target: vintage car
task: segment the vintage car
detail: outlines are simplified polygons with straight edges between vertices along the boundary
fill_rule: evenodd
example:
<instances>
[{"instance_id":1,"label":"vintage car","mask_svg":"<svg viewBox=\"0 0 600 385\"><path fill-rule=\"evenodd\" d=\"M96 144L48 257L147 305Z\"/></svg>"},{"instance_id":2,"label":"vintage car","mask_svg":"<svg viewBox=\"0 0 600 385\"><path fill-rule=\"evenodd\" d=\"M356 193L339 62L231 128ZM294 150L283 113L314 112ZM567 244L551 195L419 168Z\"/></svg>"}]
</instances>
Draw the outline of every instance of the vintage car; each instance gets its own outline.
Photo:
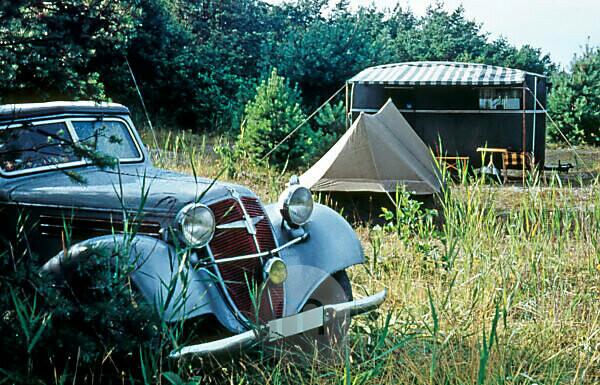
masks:
<instances>
[{"instance_id":1,"label":"vintage car","mask_svg":"<svg viewBox=\"0 0 600 385\"><path fill-rule=\"evenodd\" d=\"M373 310L385 300L386 291L354 301L345 269L364 261L362 247L350 225L329 207L314 203L311 193L293 178L278 203L264 205L252 191L244 187L153 168L148 152L135 129L128 109L120 104L87 102L53 102L0 106L0 203L3 215L2 232L14 231L15 221L25 215L35 221L37 230L29 239L32 251L46 260L43 271L59 274L65 265L86 257L90 249L111 248L126 237L126 225L135 217L136 229L130 247L131 260L135 265L130 277L139 293L159 310L164 320L172 322L212 316L228 334L224 338L174 349L170 357L201 356L245 348L262 341L275 341L288 337L313 333L317 339L343 314L347 317ZM101 165L99 154L118 160L116 168ZM69 248L65 246L65 226L69 228Z\"/></svg>"}]
</instances>

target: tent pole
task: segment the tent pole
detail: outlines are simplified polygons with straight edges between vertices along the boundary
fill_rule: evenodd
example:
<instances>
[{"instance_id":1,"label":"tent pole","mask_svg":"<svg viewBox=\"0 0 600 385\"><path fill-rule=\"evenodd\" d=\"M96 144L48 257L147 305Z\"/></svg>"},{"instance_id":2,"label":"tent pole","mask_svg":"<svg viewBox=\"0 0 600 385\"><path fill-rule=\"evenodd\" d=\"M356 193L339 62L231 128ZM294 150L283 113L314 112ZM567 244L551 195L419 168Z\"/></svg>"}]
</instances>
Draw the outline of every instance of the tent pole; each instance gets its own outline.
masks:
<instances>
[{"instance_id":1,"label":"tent pole","mask_svg":"<svg viewBox=\"0 0 600 385\"><path fill-rule=\"evenodd\" d=\"M560 127L548 112L545 106L537 98L535 101L539 106L544 114L546 119L548 119L554 127L571 150L580 163L584 165L587 173L593 178L596 176L591 167L587 163L579 154L574 146L571 142L565 135L562 131ZM528 87L527 90L531 95L533 93Z\"/></svg>"},{"instance_id":2,"label":"tent pole","mask_svg":"<svg viewBox=\"0 0 600 385\"><path fill-rule=\"evenodd\" d=\"M347 131L349 127L349 116L348 116L350 112L349 103L349 91L348 82L346 82L345 91L345 107L346 111L345 122L345 127Z\"/></svg>"},{"instance_id":3,"label":"tent pole","mask_svg":"<svg viewBox=\"0 0 600 385\"><path fill-rule=\"evenodd\" d=\"M354 91L355 83L352 83L352 85L350 91L350 105L349 109L350 119L350 125L353 124L353 117L352 117L354 101Z\"/></svg>"}]
</instances>

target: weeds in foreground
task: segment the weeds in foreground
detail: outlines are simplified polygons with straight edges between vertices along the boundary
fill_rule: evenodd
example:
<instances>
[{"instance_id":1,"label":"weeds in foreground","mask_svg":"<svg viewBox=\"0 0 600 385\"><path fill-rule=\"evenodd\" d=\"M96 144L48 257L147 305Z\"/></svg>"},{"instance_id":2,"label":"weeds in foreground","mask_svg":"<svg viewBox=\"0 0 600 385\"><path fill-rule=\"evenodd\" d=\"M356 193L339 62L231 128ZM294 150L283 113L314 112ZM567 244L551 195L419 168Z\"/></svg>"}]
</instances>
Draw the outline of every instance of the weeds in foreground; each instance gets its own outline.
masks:
<instances>
[{"instance_id":1,"label":"weeds in foreground","mask_svg":"<svg viewBox=\"0 0 600 385\"><path fill-rule=\"evenodd\" d=\"M465 173L455 182L449 182L437 208L443 223L435 226L426 213L408 197L398 196L398 206L408 208L407 217L387 214L387 228L357 225L356 230L363 242L368 263L350 269L350 275L356 297L387 287L391 295L380 311L354 320L343 362L329 363L315 357L303 364L274 358L260 361L255 353L229 358L196 362L168 363L160 349L132 348L129 354L137 369L126 366L112 368L123 373L121 382L147 384L226 383L369 384L392 383L432 384L558 384L562 383L593 384L600 382L600 186L597 182L579 188L548 179L532 177L524 188L491 186ZM215 152L204 138L172 136L165 140L158 166L213 178L226 166L231 170L224 179L249 186L266 202L274 201L288 178L268 168L256 167L242 159L231 159L232 151ZM41 313L34 296L19 295L13 305L21 309L28 332L14 338L15 344L41 346L46 328L56 320ZM83 379L77 363L85 347L74 349L68 365L56 367L56 383ZM177 340L178 330L170 338L163 324L158 330L167 341ZM104 383L101 377L86 377L86 383ZM25 382L24 377L11 376L4 382ZM38 360L29 360L30 369L35 370ZM16 310L11 308L12 320L18 323ZM106 345L107 358L113 347ZM110 358L101 365L111 365Z\"/></svg>"}]
</instances>

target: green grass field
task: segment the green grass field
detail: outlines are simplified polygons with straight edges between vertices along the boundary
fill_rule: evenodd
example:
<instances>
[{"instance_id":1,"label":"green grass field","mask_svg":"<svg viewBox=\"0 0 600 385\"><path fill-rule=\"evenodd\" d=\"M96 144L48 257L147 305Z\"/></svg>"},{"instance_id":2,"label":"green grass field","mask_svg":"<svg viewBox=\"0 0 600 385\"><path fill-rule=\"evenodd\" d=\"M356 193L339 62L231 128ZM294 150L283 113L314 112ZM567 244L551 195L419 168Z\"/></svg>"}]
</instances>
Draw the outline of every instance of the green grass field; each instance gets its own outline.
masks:
<instances>
[{"instance_id":1,"label":"green grass field","mask_svg":"<svg viewBox=\"0 0 600 385\"><path fill-rule=\"evenodd\" d=\"M377 313L353 321L347 352L341 352L343 360L327 363L317 358L302 364L286 359L260 362L254 355L223 362L210 372L196 370L193 364L181 366L179 375L209 383L249 384L325 383L366 384L593 384L600 383L600 185L597 179L580 185L551 175L542 178L529 176L527 187L514 185L505 187L470 178L450 185L438 208L440 219L398 215L382 226L355 225L364 246L367 263L349 269L355 295L359 297L385 287L389 289L389 299ZM231 158L229 151L210 146L202 138L188 135L166 136L159 132L162 150L156 161L158 166L213 178L217 177L248 186L258 193L265 202L274 202L290 175L266 168L259 168ZM588 168L600 169L600 151L586 148L585 155ZM561 149L549 149L549 158L566 158ZM411 201L400 199L401 210L410 210Z\"/></svg>"}]
</instances>

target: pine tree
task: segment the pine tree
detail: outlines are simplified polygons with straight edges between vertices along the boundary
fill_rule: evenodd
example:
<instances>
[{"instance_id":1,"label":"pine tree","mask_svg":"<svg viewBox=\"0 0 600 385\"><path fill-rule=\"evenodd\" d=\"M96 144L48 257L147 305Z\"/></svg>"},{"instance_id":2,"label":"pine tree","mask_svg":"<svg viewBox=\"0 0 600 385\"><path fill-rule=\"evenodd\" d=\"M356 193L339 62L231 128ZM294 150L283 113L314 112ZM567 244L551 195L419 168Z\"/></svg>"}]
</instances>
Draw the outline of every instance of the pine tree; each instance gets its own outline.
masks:
<instances>
[{"instance_id":1,"label":"pine tree","mask_svg":"<svg viewBox=\"0 0 600 385\"><path fill-rule=\"evenodd\" d=\"M594 145L600 145L600 48L594 48L586 47L585 52L574 60L571 74L561 73L554 79L555 87L549 98L549 111L566 137L574 144L588 143ZM551 126L548 136L558 141L563 141L562 135Z\"/></svg>"},{"instance_id":2,"label":"pine tree","mask_svg":"<svg viewBox=\"0 0 600 385\"><path fill-rule=\"evenodd\" d=\"M255 98L248 103L245 108L245 123L238 140L238 147L256 160L265 156L290 133L302 123L306 117L301 108L302 99L297 86L291 87L288 80L278 74L277 69L273 69L269 78L258 86ZM306 163L313 158L315 143L315 134L307 123L269 155L269 163L279 168L283 168L286 164L293 169Z\"/></svg>"}]
</instances>

